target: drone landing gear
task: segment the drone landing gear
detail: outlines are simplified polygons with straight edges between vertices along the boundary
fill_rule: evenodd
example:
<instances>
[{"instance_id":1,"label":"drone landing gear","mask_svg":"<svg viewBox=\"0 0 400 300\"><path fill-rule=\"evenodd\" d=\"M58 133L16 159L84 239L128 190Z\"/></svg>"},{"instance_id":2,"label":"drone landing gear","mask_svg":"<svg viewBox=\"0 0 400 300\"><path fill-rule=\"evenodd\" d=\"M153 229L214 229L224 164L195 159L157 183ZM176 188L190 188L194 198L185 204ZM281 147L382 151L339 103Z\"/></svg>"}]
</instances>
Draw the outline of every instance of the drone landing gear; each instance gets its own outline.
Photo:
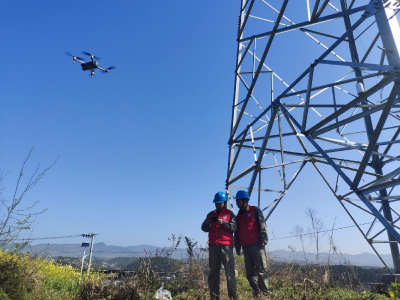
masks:
<instances>
[{"instance_id":1,"label":"drone landing gear","mask_svg":"<svg viewBox=\"0 0 400 300\"><path fill-rule=\"evenodd\" d=\"M92 70L91 70L91 77L92 79L94 75L94 71Z\"/></svg>"}]
</instances>

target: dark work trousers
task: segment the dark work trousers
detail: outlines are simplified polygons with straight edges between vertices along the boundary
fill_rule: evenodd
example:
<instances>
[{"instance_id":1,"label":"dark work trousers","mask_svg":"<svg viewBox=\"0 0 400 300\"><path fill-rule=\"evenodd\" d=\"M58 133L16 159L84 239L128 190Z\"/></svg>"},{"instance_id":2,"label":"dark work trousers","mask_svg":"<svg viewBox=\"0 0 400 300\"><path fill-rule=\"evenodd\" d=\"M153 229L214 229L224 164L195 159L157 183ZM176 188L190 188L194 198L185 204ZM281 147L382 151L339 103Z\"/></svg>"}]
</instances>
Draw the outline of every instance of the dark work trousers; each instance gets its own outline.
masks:
<instances>
[{"instance_id":1,"label":"dark work trousers","mask_svg":"<svg viewBox=\"0 0 400 300\"><path fill-rule=\"evenodd\" d=\"M265 250L260 244L251 244L243 247L243 251L245 263L246 275L250 285L252 287L254 296L258 296L261 292L264 295L268 295L269 291L268 286L268 276L266 268L267 268Z\"/></svg>"},{"instance_id":2,"label":"dark work trousers","mask_svg":"<svg viewBox=\"0 0 400 300\"><path fill-rule=\"evenodd\" d=\"M209 245L209 262L210 272L208 278L208 283L212 300L218 300L219 298L220 276L221 262L225 269L226 278L227 282L228 295L230 299L237 299L237 294L235 273L234 260L233 250L233 246L221 245Z\"/></svg>"}]
</instances>

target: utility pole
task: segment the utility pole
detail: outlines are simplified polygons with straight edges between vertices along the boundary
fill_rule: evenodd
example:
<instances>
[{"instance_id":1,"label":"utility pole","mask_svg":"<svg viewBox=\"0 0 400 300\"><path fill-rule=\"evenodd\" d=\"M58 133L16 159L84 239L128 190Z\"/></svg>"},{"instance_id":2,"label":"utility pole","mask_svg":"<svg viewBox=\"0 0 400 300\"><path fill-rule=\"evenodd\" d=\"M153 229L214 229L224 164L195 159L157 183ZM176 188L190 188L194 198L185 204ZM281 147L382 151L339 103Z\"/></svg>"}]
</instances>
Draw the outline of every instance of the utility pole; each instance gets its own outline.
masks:
<instances>
[{"instance_id":1,"label":"utility pole","mask_svg":"<svg viewBox=\"0 0 400 300\"><path fill-rule=\"evenodd\" d=\"M86 233L81 236L91 238L90 251L89 259L88 272L88 277L90 273L90 272L92 256L93 250L93 246L94 238L97 234L92 233L88 234L86 234Z\"/></svg>"},{"instance_id":2,"label":"utility pole","mask_svg":"<svg viewBox=\"0 0 400 300\"><path fill-rule=\"evenodd\" d=\"M81 276L79 277L82 277L83 272L83 268L86 255L85 250L86 252L86 248L90 246L89 243L82 243L81 247L84 247L84 253L82 258L81 271Z\"/></svg>"}]
</instances>

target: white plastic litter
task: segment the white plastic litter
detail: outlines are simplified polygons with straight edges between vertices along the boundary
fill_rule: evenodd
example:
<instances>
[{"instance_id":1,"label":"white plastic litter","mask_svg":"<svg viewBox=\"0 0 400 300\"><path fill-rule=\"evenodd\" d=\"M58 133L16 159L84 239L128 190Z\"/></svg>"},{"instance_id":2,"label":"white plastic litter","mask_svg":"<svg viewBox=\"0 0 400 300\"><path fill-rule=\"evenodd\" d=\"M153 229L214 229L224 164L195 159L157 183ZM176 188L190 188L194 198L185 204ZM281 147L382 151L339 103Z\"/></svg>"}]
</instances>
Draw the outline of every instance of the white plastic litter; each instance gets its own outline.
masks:
<instances>
[{"instance_id":1,"label":"white plastic litter","mask_svg":"<svg viewBox=\"0 0 400 300\"><path fill-rule=\"evenodd\" d=\"M161 300L172 300L172 297L170 292L162 287L161 288L157 290L155 294L155 298Z\"/></svg>"}]
</instances>

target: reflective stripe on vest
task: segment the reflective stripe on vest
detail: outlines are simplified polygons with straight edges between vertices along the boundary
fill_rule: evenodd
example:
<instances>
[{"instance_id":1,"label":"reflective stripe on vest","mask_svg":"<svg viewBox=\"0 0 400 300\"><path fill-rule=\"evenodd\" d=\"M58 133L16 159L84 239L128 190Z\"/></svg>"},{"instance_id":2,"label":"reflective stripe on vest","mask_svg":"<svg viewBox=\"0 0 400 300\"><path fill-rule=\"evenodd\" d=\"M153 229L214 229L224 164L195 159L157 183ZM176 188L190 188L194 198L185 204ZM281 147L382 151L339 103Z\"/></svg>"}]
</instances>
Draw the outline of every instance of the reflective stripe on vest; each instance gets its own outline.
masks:
<instances>
[{"instance_id":1,"label":"reflective stripe on vest","mask_svg":"<svg viewBox=\"0 0 400 300\"><path fill-rule=\"evenodd\" d=\"M260 231L257 219L256 218L254 210L254 207L249 205L245 212L243 214L240 210L237 215L238 231L239 235L240 243L242 247L250 244L260 243Z\"/></svg>"},{"instance_id":2,"label":"reflective stripe on vest","mask_svg":"<svg viewBox=\"0 0 400 300\"><path fill-rule=\"evenodd\" d=\"M232 233L227 230L221 225L216 222L212 222L211 225L209 233L209 245L228 245L233 246L233 233ZM223 210L219 212L219 215L216 210L213 211L208 214L208 217L217 217L222 219L226 222L229 222L230 220L231 215L231 211L227 209L223 209Z\"/></svg>"}]
</instances>

